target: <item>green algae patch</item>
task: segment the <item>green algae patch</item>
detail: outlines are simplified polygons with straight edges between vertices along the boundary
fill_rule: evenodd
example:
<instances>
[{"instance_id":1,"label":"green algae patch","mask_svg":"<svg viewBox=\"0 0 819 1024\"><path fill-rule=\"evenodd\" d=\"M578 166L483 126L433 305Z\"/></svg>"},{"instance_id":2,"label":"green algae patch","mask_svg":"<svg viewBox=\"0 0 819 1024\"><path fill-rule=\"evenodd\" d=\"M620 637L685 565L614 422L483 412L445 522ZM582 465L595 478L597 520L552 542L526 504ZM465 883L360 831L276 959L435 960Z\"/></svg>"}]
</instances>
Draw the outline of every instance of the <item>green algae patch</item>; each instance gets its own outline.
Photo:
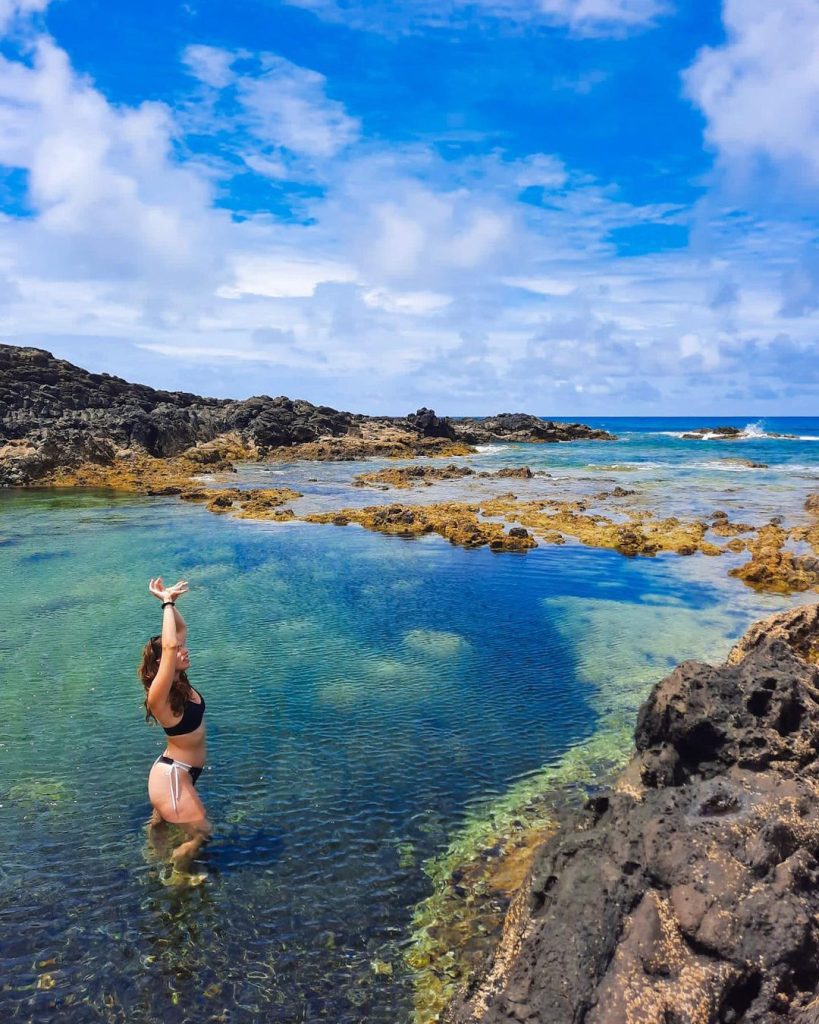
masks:
<instances>
[{"instance_id":1,"label":"green algae patch","mask_svg":"<svg viewBox=\"0 0 819 1024\"><path fill-rule=\"evenodd\" d=\"M589 788L612 776L628 760L631 738L629 727L600 732L567 752L555 765L513 787L501 798L474 812L473 818L453 840L445 852L423 866L433 885L433 893L416 908L412 921L410 942L404 961L415 974L413 1024L434 1024L455 994L486 963L498 941L509 904L529 872L536 848L555 831L556 807L572 800L579 802Z\"/></svg>"},{"instance_id":2,"label":"green algae patch","mask_svg":"<svg viewBox=\"0 0 819 1024\"><path fill-rule=\"evenodd\" d=\"M27 810L36 811L48 810L73 799L76 795L74 789L60 779L30 779L15 783L7 789L2 799Z\"/></svg>"},{"instance_id":3,"label":"green algae patch","mask_svg":"<svg viewBox=\"0 0 819 1024\"><path fill-rule=\"evenodd\" d=\"M463 637L455 633L425 629L417 629L409 631L404 637L403 646L408 650L422 654L428 657L439 659L448 659L457 657L472 650L472 645Z\"/></svg>"}]
</instances>

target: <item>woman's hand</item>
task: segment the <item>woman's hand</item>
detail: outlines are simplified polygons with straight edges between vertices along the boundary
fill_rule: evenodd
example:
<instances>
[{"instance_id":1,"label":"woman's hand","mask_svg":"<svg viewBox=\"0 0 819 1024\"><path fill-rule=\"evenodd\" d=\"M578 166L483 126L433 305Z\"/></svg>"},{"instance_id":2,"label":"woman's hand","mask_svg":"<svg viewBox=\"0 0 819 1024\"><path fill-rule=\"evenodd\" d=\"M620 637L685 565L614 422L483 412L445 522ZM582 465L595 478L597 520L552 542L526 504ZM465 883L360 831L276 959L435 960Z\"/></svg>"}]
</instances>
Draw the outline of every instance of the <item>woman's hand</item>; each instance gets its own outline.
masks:
<instances>
[{"instance_id":1,"label":"woman's hand","mask_svg":"<svg viewBox=\"0 0 819 1024\"><path fill-rule=\"evenodd\" d=\"M181 580L170 587L165 587L161 576L149 581L149 592L159 599L164 603L170 601L175 602L177 598L188 591L189 587L187 581Z\"/></svg>"},{"instance_id":2,"label":"woman's hand","mask_svg":"<svg viewBox=\"0 0 819 1024\"><path fill-rule=\"evenodd\" d=\"M170 591L164 587L163 581L161 577L158 577L149 581L149 592L163 602L171 600Z\"/></svg>"},{"instance_id":3,"label":"woman's hand","mask_svg":"<svg viewBox=\"0 0 819 1024\"><path fill-rule=\"evenodd\" d=\"M188 582L184 580L180 580L167 590L171 598L168 599L176 601L178 597L185 593L189 590Z\"/></svg>"}]
</instances>

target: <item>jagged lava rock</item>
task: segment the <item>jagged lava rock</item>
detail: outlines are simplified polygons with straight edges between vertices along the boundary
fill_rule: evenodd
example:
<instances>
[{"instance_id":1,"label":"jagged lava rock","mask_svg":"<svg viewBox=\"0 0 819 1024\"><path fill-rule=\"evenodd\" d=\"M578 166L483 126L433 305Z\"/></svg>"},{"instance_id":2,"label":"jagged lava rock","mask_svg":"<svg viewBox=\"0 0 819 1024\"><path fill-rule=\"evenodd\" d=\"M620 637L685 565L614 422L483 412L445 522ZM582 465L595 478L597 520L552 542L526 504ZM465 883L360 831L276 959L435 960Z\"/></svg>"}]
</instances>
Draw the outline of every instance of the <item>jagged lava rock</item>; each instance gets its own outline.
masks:
<instances>
[{"instance_id":1,"label":"jagged lava rock","mask_svg":"<svg viewBox=\"0 0 819 1024\"><path fill-rule=\"evenodd\" d=\"M605 431L580 423L559 423L543 420L533 415L520 413L504 413L484 418L458 418L452 422L457 437L471 444L503 441L507 442L550 443L573 440L616 440L615 436Z\"/></svg>"},{"instance_id":2,"label":"jagged lava rock","mask_svg":"<svg viewBox=\"0 0 819 1024\"><path fill-rule=\"evenodd\" d=\"M818 619L816 605L778 615L752 628L722 667L687 661L656 686L638 715L635 756L615 784L565 820L563 828L537 853L533 872L513 904L494 963L450 1007L443 1018L452 1024L525 1021L529 1024L702 1024L816 1022L819 1002L819 668L800 653L816 650Z\"/></svg>"},{"instance_id":3,"label":"jagged lava rock","mask_svg":"<svg viewBox=\"0 0 819 1024\"><path fill-rule=\"evenodd\" d=\"M163 457L177 454L198 442L211 441L219 434L236 430L257 446L267 447L313 440L326 434L335 435L346 434L354 418L353 414L282 397L259 396L240 401L199 397L189 393L158 390L106 374L94 374L39 349L0 345L0 430L5 439L31 438L33 443L42 442L49 431L71 429L98 434L111 442L126 448L136 444L150 454Z\"/></svg>"},{"instance_id":4,"label":"jagged lava rock","mask_svg":"<svg viewBox=\"0 0 819 1024\"><path fill-rule=\"evenodd\" d=\"M452 440L456 440L456 432L449 419L436 416L434 411L423 407L407 417L408 424L423 437L443 437Z\"/></svg>"},{"instance_id":5,"label":"jagged lava rock","mask_svg":"<svg viewBox=\"0 0 819 1024\"><path fill-rule=\"evenodd\" d=\"M0 486L24 486L38 481L51 482L59 474L68 486L70 472L91 465L110 465L120 451L139 450L154 458L188 457L189 451L231 435L232 458L342 460L381 456L446 456L472 453L467 435L525 441L549 441L611 436L581 424L557 425L521 414L505 414L482 421L464 421L459 427L425 407L403 418L362 416L286 397L255 396L241 401L200 397L190 393L159 390L106 374L91 373L42 349L0 345Z\"/></svg>"}]
</instances>

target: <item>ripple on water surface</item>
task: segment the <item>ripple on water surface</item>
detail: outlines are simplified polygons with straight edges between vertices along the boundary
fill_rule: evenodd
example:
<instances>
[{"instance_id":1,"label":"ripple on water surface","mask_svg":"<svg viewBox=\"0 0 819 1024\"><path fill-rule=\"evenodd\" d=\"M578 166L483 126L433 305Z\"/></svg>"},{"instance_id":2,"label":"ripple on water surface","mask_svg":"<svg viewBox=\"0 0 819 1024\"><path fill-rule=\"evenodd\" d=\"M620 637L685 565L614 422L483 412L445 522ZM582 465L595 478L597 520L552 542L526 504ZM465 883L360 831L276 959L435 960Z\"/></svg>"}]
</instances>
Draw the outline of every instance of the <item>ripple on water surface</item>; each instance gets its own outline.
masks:
<instances>
[{"instance_id":1,"label":"ripple on water surface","mask_svg":"<svg viewBox=\"0 0 819 1024\"><path fill-rule=\"evenodd\" d=\"M42 495L2 496L2 576L26 582L7 603L0 643L0 805L0 925L2 932L0 1018L40 1021L290 1021L395 1022L409 1019L412 981L402 959L413 907L431 891L424 864L440 853L481 803L588 738L613 705L632 713L640 694L628 690L620 703L599 678L613 667L626 686L631 665L662 674L676 646L651 635L651 623L686 631L689 653L708 655L774 602L748 596L715 629L696 638L697 621L724 605L730 584L701 559L634 561L582 548L538 550L523 558L455 549L436 538L408 542L352 530L237 522L170 500L115 501L109 496ZM144 638L156 629L160 612L145 591L146 580L158 572L190 578L192 680L207 696L210 763L199 785L218 831L201 860L202 884L176 885L145 844L147 770L162 746L162 734L145 726L134 667ZM636 607L643 609L640 630L617 630ZM600 660L607 632L613 661Z\"/></svg>"}]
</instances>

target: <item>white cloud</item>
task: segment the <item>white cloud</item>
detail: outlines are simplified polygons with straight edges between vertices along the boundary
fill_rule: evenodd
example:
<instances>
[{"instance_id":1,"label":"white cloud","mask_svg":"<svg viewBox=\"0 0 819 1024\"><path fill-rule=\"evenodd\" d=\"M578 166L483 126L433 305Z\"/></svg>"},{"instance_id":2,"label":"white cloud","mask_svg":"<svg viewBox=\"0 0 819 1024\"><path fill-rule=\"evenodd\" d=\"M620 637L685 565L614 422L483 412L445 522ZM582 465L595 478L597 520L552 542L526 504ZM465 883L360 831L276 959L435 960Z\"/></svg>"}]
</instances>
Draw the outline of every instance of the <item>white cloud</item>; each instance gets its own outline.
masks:
<instances>
[{"instance_id":1,"label":"white cloud","mask_svg":"<svg viewBox=\"0 0 819 1024\"><path fill-rule=\"evenodd\" d=\"M181 59L192 75L205 84L215 89L220 90L225 88L235 81L235 75L231 67L237 58L237 53L210 46L196 44L186 47Z\"/></svg>"},{"instance_id":2,"label":"white cloud","mask_svg":"<svg viewBox=\"0 0 819 1024\"><path fill-rule=\"evenodd\" d=\"M405 0L399 4L396 0L374 3L365 0L285 0L292 5L310 10L322 17L343 22L354 27L383 32L406 31L416 26L454 24L475 16L523 23L537 21L568 28L573 34L589 36L619 36L630 30L651 26L660 15L670 10L666 0Z\"/></svg>"},{"instance_id":3,"label":"white cloud","mask_svg":"<svg viewBox=\"0 0 819 1024\"><path fill-rule=\"evenodd\" d=\"M452 303L452 296L430 291L408 292L401 292L384 288L370 289L362 295L366 305L372 308L382 309L392 313L424 315L437 312L444 309Z\"/></svg>"},{"instance_id":4,"label":"white cloud","mask_svg":"<svg viewBox=\"0 0 819 1024\"><path fill-rule=\"evenodd\" d=\"M325 93L326 78L318 73L295 65L271 54L263 59L263 76L256 78L242 77L238 84L240 98L253 122L255 134L261 139L310 157L332 157L358 138L360 127L358 121L348 116L341 103L328 99Z\"/></svg>"},{"instance_id":5,"label":"white cloud","mask_svg":"<svg viewBox=\"0 0 819 1024\"><path fill-rule=\"evenodd\" d=\"M78 276L145 287L171 288L216 271L223 245L223 216L213 211L211 189L197 173L176 163L172 156L174 128L169 110L162 104L146 103L134 108L115 108L71 69L66 54L45 36L37 41L32 67L0 58L0 163L28 172L28 201L37 216L15 226L19 261L42 277Z\"/></svg>"},{"instance_id":6,"label":"white cloud","mask_svg":"<svg viewBox=\"0 0 819 1024\"><path fill-rule=\"evenodd\" d=\"M238 104L234 120L266 147L287 150L299 156L329 159L357 140L360 134L360 125L357 119L349 116L341 103L327 96L325 77L317 72L297 65L275 54L263 53L253 63L253 71L237 70L236 65L249 64L249 55L243 52L235 53L208 46L197 45L186 48L183 59L191 73L205 85L218 92L228 90ZM280 160L268 155L262 158L275 178L284 168ZM260 155L252 157L258 171Z\"/></svg>"},{"instance_id":7,"label":"white cloud","mask_svg":"<svg viewBox=\"0 0 819 1024\"><path fill-rule=\"evenodd\" d=\"M17 19L23 19L31 15L44 12L51 0L0 0L0 31L5 31Z\"/></svg>"},{"instance_id":8,"label":"white cloud","mask_svg":"<svg viewBox=\"0 0 819 1024\"><path fill-rule=\"evenodd\" d=\"M272 58L199 47L185 52L200 84L189 106L115 106L72 68L66 54L47 38L40 40L32 63L0 59L0 163L27 171L30 217L0 216L0 330L8 340L45 345L82 364L83 338L138 354L130 370L120 362L118 372L161 385L174 368L185 367L179 386L234 394L283 391L362 411L400 411L430 403L449 413L485 413L502 407L571 414L605 411L692 411L673 404L681 367L696 394L712 406L733 386L746 391L761 378L775 395L798 365L800 386L810 387L810 361L819 323L814 296L816 269L807 226L713 210L717 225L700 248L622 258L609 240L613 229L652 222L683 223L691 212L662 204L635 206L544 152L513 160L502 152L446 160L433 145L385 145L361 139L357 120L329 96L331 85L314 72ZM296 219L252 212L234 222L217 207L216 176L235 172L239 160L275 185L294 176L313 186ZM205 169L185 149L185 128L218 141L223 161ZM295 107L268 104L275 78L307 105L309 116L284 128ZM266 98L253 108L254 80Z\"/></svg>"},{"instance_id":9,"label":"white cloud","mask_svg":"<svg viewBox=\"0 0 819 1024\"><path fill-rule=\"evenodd\" d=\"M514 179L516 184L522 189L533 187L540 187L546 189L559 189L566 185L569 176L562 161L552 155L544 154L536 154L517 162L518 169Z\"/></svg>"},{"instance_id":10,"label":"white cloud","mask_svg":"<svg viewBox=\"0 0 819 1024\"><path fill-rule=\"evenodd\" d=\"M397 147L373 154L369 149L336 169L335 179L325 198L310 209L320 224L332 224L332 234L343 244L361 270L362 280L383 282L392 287L415 290L448 290L449 282L498 269L515 259L514 248L522 243L516 232L520 226L516 200L519 189L514 180L520 166L512 162L502 164L494 154L481 164L471 161L453 166L427 147Z\"/></svg>"},{"instance_id":11,"label":"white cloud","mask_svg":"<svg viewBox=\"0 0 819 1024\"><path fill-rule=\"evenodd\" d=\"M811 0L724 0L722 13L728 40L721 47L704 47L684 76L686 94L700 107L706 118L705 138L722 159L740 173L750 172L749 163L763 157L774 165L795 164L816 183L819 161L819 5Z\"/></svg>"},{"instance_id":12,"label":"white cloud","mask_svg":"<svg viewBox=\"0 0 819 1024\"><path fill-rule=\"evenodd\" d=\"M578 34L618 34L624 30L650 24L667 9L667 5L659 0L541 0L532 6L538 8L554 22L567 25Z\"/></svg>"},{"instance_id":13,"label":"white cloud","mask_svg":"<svg viewBox=\"0 0 819 1024\"><path fill-rule=\"evenodd\" d=\"M240 255L234 259L234 282L221 288L219 292L221 297L233 299L248 295L262 296L272 298L292 298L313 296L319 284L327 282L342 282L355 281L358 275L353 268L339 263L284 255L278 256L265 254L252 256Z\"/></svg>"},{"instance_id":14,"label":"white cloud","mask_svg":"<svg viewBox=\"0 0 819 1024\"><path fill-rule=\"evenodd\" d=\"M520 288L544 296L564 296L572 293L578 285L576 281L547 277L533 278L522 277L504 279L503 283L516 288Z\"/></svg>"},{"instance_id":15,"label":"white cloud","mask_svg":"<svg viewBox=\"0 0 819 1024\"><path fill-rule=\"evenodd\" d=\"M243 157L244 162L251 170L264 177L276 180L287 180L290 174L287 163L281 158L276 156L263 156L253 152L244 152Z\"/></svg>"}]
</instances>

